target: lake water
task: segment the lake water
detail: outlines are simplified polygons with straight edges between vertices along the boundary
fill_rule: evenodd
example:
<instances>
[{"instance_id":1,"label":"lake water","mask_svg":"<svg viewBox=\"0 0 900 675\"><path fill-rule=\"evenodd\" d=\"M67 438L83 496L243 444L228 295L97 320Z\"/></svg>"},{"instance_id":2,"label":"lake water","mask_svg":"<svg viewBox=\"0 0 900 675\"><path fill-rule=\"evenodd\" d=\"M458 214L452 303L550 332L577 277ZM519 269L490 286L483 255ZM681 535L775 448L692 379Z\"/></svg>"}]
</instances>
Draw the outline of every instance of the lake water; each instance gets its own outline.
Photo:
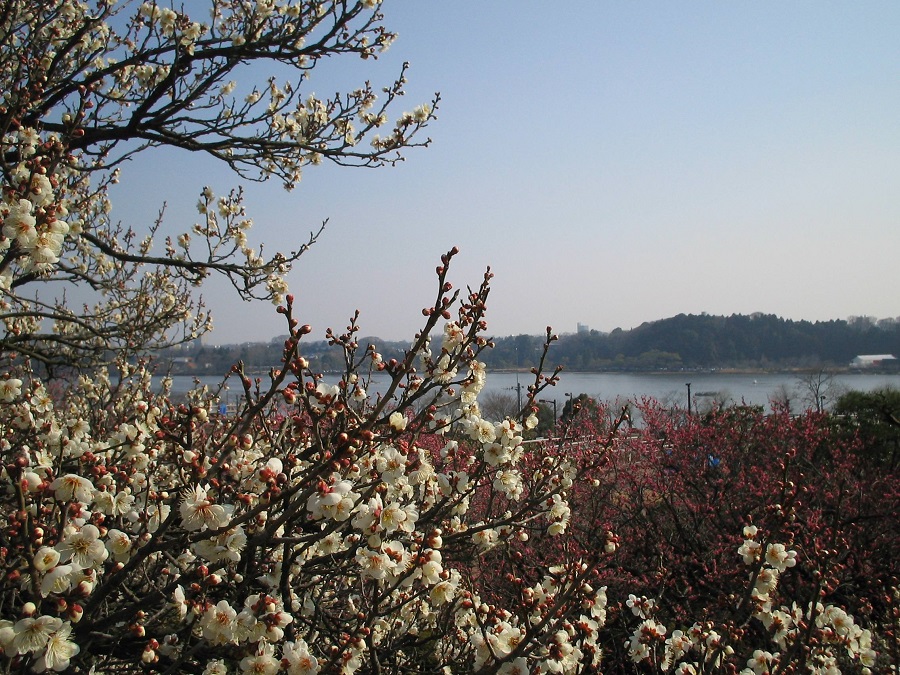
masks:
<instances>
[{"instance_id":1,"label":"lake water","mask_svg":"<svg viewBox=\"0 0 900 675\"><path fill-rule=\"evenodd\" d=\"M583 393L600 400L614 402L650 397L668 403L684 406L687 400L687 383L691 384L692 404L700 409L713 400L729 403L742 403L767 406L773 398L782 399L786 393L796 412L806 407L804 400L809 398L808 387L803 386L799 375L788 373L766 373L744 374L709 372L689 372L658 374L620 373L572 373L562 372L559 384L544 391L539 398L549 401L556 400L560 411L565 402L567 393L577 396ZM821 393L826 396L826 406L844 391L851 390L869 391L886 386L900 388L900 374L836 373ZM516 397L519 386L524 398L527 385L532 381L527 373L488 372L485 391L500 392ZM187 376L174 376L173 388L176 393L189 391L195 378ZM378 376L368 389L373 394L386 387L387 377ZM213 387L221 382L221 378L203 377L200 381ZM225 398L236 397L239 390L235 382Z\"/></svg>"},{"instance_id":2,"label":"lake water","mask_svg":"<svg viewBox=\"0 0 900 675\"><path fill-rule=\"evenodd\" d=\"M544 391L538 398L551 401L556 400L560 411L569 393L575 396L584 393L598 400L621 403L646 397L654 398L662 402L686 406L688 392L687 383L691 384L692 405L701 409L713 401L769 406L771 399L783 399L786 394L797 412L807 407L803 400L809 397L809 388L803 385L799 375L788 373L762 373L750 374L689 372L658 374L624 373L570 373L562 372L559 384ZM845 391L854 390L869 391L887 386L900 387L900 375L849 373L835 375L821 391L826 397L825 405ZM501 391L516 394L517 385L527 386L531 381L525 374L505 373L488 373L486 391Z\"/></svg>"}]
</instances>

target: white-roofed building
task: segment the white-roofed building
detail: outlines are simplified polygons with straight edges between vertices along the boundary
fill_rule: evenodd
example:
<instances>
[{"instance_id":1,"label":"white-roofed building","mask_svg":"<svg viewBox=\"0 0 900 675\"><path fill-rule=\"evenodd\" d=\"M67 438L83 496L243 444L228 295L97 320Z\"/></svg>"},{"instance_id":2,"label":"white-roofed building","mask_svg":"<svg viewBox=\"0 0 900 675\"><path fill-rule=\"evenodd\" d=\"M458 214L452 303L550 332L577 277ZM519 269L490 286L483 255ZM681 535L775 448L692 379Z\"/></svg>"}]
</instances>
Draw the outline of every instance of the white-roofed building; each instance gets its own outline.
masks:
<instances>
[{"instance_id":1,"label":"white-roofed building","mask_svg":"<svg viewBox=\"0 0 900 675\"><path fill-rule=\"evenodd\" d=\"M850 363L850 367L862 369L871 368L898 368L900 364L895 356L890 354L884 354L880 355L857 355Z\"/></svg>"}]
</instances>

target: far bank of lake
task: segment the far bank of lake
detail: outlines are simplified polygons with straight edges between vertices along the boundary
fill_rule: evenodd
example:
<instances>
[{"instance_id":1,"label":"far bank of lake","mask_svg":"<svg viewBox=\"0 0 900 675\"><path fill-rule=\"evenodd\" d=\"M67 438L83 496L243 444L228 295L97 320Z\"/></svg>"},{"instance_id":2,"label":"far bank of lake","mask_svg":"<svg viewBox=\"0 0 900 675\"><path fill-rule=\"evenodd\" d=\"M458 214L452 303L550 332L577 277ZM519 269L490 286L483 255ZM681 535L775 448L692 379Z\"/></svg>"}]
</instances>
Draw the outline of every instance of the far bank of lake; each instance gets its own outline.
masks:
<instances>
[{"instance_id":1,"label":"far bank of lake","mask_svg":"<svg viewBox=\"0 0 900 675\"><path fill-rule=\"evenodd\" d=\"M701 408L713 400L725 403L769 406L772 400L790 400L795 411L801 411L810 404L809 387L802 382L805 375L796 373L736 373L714 372L640 373L592 373L563 372L557 385L542 392L539 398L549 402L556 401L558 409L562 409L568 394L576 396L583 393L599 400L622 403L647 397L669 404L686 406L689 382L693 405ZM819 393L825 396L825 406L846 390L870 391L885 387L900 388L900 374L852 373L833 374ZM528 385L534 381L528 372L488 372L485 391L525 397ZM183 393L191 389L195 378L191 376L172 376L174 393ZM375 376L368 389L371 395L386 389L387 377L380 374ZM211 387L218 387L223 378L204 376L196 379ZM224 398L237 398L240 390L233 378ZM335 382L336 377L326 375L326 381Z\"/></svg>"}]
</instances>

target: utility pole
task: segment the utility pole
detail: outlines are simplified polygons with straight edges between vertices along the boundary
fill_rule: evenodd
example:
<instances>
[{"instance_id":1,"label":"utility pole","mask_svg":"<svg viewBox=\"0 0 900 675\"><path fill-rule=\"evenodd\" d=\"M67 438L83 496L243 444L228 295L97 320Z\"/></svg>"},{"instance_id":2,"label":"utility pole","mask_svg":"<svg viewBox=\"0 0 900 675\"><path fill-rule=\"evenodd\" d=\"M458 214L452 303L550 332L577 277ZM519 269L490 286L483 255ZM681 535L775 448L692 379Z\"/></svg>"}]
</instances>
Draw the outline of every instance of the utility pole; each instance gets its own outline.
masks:
<instances>
[{"instance_id":1,"label":"utility pole","mask_svg":"<svg viewBox=\"0 0 900 675\"><path fill-rule=\"evenodd\" d=\"M515 390L517 393L517 406L519 412L522 408L522 401L521 392L522 386L518 379L518 373L517 376L517 381L515 385L510 387L504 388L510 390Z\"/></svg>"}]
</instances>

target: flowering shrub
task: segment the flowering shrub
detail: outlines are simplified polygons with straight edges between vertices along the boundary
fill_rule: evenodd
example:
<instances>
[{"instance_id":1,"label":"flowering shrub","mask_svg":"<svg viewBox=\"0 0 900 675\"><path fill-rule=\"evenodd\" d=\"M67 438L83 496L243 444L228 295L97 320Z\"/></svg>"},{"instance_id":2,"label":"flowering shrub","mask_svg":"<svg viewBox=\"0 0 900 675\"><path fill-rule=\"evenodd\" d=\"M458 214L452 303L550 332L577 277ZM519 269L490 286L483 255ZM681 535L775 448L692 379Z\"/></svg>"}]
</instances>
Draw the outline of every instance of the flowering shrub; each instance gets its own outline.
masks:
<instances>
[{"instance_id":1,"label":"flowering shrub","mask_svg":"<svg viewBox=\"0 0 900 675\"><path fill-rule=\"evenodd\" d=\"M650 400L639 406L641 427L617 432L601 470L573 488L572 538L577 542L592 531L613 529L619 543L613 566L601 577L613 602L602 644L612 655L606 669L631 673L627 662L646 663L668 671L680 666L686 672L748 668L754 672L821 671L842 667L873 668L876 664L875 649L881 653L879 664L896 663L897 578L895 562L900 543L895 523L900 515L900 479L871 462L820 413L793 417L786 411L743 407L715 409L703 416L676 415ZM584 436L609 433L609 414L603 411L575 418L573 425Z\"/></svg>"},{"instance_id":2,"label":"flowering shrub","mask_svg":"<svg viewBox=\"0 0 900 675\"><path fill-rule=\"evenodd\" d=\"M294 319L291 299L282 308L289 331L282 366L265 381L252 381L235 367L246 403L236 416L219 416L215 393L197 389L183 405L152 391L147 368L118 363L124 381L83 377L56 401L35 377L7 378L0 430L5 458L3 608L0 642L8 667L63 670L71 664L108 671L144 667L183 671L293 672L473 668L516 672L540 663L566 673L600 658L595 645L606 602L604 589L588 584L603 554L560 561L556 565L522 564L532 582L521 591L529 601L498 605L480 598L476 562L513 533L544 527L551 536L563 536L570 510L565 496L577 473L565 458L545 456L539 472L525 466L522 432L537 420L490 422L480 416L476 398L485 381L478 355L488 344L481 334L489 278L462 301L437 346L427 337L458 299L446 278L451 251L438 269L438 292L424 328L402 362L383 362L373 347L355 343L356 324L330 340L345 351L346 370L339 384L330 386L308 368L300 347L308 328ZM384 392L369 392L369 375L378 369L391 374L390 384ZM553 380L537 375L534 394Z\"/></svg>"}]
</instances>

